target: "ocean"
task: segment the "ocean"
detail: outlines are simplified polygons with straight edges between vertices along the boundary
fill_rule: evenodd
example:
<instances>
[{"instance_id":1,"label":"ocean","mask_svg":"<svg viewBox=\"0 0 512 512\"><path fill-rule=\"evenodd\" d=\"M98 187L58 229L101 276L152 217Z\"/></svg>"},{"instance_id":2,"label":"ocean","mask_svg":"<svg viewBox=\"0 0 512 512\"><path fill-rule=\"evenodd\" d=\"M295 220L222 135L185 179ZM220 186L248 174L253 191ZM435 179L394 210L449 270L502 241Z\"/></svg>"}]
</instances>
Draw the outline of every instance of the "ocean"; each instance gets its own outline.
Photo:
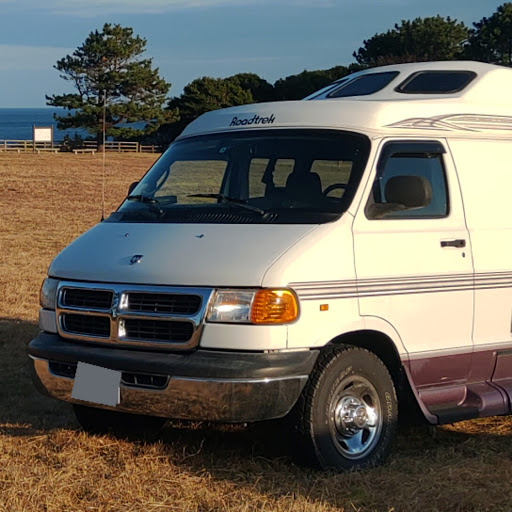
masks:
<instances>
[{"instance_id":1,"label":"ocean","mask_svg":"<svg viewBox=\"0 0 512 512\"><path fill-rule=\"evenodd\" d=\"M72 137L76 133L82 136L88 135L85 131L75 129L63 131L58 131L56 122L53 118L53 114L56 113L63 115L67 112L65 109L47 108L0 108L0 140L32 140L33 136L33 124L37 127L46 127L53 126L54 132L54 141L61 141L66 134Z\"/></svg>"}]
</instances>

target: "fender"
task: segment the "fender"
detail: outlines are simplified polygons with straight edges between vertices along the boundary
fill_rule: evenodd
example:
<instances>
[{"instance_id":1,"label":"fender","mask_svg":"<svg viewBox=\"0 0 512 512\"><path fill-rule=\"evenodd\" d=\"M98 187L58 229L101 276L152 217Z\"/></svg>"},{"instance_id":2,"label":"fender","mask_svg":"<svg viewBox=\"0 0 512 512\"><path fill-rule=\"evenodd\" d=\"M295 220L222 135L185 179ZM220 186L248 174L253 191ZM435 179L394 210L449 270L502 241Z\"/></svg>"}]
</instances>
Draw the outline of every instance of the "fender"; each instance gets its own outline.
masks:
<instances>
[{"instance_id":1,"label":"fender","mask_svg":"<svg viewBox=\"0 0 512 512\"><path fill-rule=\"evenodd\" d=\"M429 412L418 393L409 370L409 355L397 330L387 321L381 317L371 316L364 316L365 328L371 330L378 331L387 336L395 345L402 364L403 372L406 382L402 383L408 385L412 395L426 420L431 424L438 424L438 417Z\"/></svg>"},{"instance_id":2,"label":"fender","mask_svg":"<svg viewBox=\"0 0 512 512\"><path fill-rule=\"evenodd\" d=\"M348 342L359 345L358 340L354 336L365 331L370 331L383 335L395 346L396 352L391 359L396 359L397 354L402 368L403 369L400 373L402 377L398 376L396 384L403 388L402 399L409 403L416 403L426 421L431 424L439 424L438 417L429 412L420 397L412 380L409 368L409 355L399 334L392 324L380 317L374 316L364 316L354 315L351 319L346 318L342 323L334 323L328 322L322 330L316 332L316 337L310 340L310 346L322 347L337 342L344 342L345 337L349 338Z\"/></svg>"},{"instance_id":3,"label":"fender","mask_svg":"<svg viewBox=\"0 0 512 512\"><path fill-rule=\"evenodd\" d=\"M365 330L371 330L380 332L388 337L394 344L397 350L399 356L403 364L408 364L409 360L409 356L407 351L399 334L396 330L393 325L383 318L375 316L363 316L362 318Z\"/></svg>"}]
</instances>

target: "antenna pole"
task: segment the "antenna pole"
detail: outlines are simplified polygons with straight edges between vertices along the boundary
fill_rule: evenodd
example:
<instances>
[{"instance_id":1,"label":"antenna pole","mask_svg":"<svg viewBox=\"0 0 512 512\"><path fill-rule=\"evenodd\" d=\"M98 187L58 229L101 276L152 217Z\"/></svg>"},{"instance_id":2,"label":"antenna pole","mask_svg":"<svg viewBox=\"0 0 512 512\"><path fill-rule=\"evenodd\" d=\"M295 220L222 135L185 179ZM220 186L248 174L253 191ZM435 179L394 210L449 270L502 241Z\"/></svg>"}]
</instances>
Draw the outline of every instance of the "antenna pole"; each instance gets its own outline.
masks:
<instances>
[{"instance_id":1,"label":"antenna pole","mask_svg":"<svg viewBox=\"0 0 512 512\"><path fill-rule=\"evenodd\" d=\"M102 196L101 217L101 221L104 221L105 217L105 154L106 132L106 99L107 95L106 90L104 90L103 99L103 112L102 135L103 135L102 142Z\"/></svg>"}]
</instances>

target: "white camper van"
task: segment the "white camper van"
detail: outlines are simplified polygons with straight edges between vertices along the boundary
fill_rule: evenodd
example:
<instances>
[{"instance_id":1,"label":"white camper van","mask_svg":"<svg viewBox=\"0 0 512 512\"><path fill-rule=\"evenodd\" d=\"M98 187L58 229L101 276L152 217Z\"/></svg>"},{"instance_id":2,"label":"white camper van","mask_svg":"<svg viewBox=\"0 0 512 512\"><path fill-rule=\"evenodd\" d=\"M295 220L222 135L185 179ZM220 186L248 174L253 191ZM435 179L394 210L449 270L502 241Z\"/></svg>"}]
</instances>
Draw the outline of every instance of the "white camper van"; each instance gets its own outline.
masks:
<instances>
[{"instance_id":1,"label":"white camper van","mask_svg":"<svg viewBox=\"0 0 512 512\"><path fill-rule=\"evenodd\" d=\"M53 260L41 290L40 333L28 346L38 386L52 396L73 403L79 420L86 429L145 428L173 418L227 422L252 422L290 416L302 445L301 451L324 468L363 468L380 463L388 453L398 418L416 407L431 425L511 412L512 388L512 99L512 69L472 62L437 62L388 66L350 75L302 101L248 105L211 112L193 121L132 190L116 212L69 245Z\"/></svg>"}]
</instances>

